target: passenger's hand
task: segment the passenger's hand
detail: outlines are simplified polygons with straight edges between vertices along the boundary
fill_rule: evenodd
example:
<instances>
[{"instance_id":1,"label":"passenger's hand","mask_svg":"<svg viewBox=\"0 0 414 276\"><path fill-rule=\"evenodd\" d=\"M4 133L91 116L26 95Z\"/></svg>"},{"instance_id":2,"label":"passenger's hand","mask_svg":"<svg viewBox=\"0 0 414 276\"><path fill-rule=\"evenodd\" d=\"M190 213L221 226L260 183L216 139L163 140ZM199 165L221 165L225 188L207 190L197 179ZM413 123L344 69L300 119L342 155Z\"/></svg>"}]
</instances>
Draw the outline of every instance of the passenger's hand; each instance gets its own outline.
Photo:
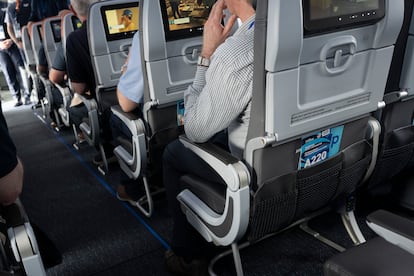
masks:
<instances>
[{"instance_id":1,"label":"passenger's hand","mask_svg":"<svg viewBox=\"0 0 414 276\"><path fill-rule=\"evenodd\" d=\"M7 39L5 40L4 40L1 42L0 49L4 50L8 49L12 46L13 42L11 39Z\"/></svg>"},{"instance_id":2,"label":"passenger's hand","mask_svg":"<svg viewBox=\"0 0 414 276\"><path fill-rule=\"evenodd\" d=\"M223 0L218 0L213 6L209 18L204 26L203 41L203 45L201 55L206 58L210 58L219 45L221 45L229 35L232 28L237 18L235 15L231 15L226 25L224 27L222 24L223 19L225 15L223 12L226 8L226 6Z\"/></svg>"}]
</instances>

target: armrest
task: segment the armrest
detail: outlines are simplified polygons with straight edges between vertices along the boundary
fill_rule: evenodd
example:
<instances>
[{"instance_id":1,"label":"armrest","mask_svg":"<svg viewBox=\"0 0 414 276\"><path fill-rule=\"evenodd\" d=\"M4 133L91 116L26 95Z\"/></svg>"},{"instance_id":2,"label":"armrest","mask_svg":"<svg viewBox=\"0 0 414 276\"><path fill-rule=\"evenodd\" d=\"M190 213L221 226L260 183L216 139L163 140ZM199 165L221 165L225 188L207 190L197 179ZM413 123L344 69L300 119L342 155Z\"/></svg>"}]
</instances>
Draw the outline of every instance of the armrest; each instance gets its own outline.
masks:
<instances>
[{"instance_id":1,"label":"armrest","mask_svg":"<svg viewBox=\"0 0 414 276\"><path fill-rule=\"evenodd\" d=\"M201 158L222 177L227 186L225 202L224 208L222 213L217 213L206 204L187 188L181 191L177 197L190 224L209 242L213 241L216 245L228 245L241 238L246 231L249 222L250 206L250 188L249 190L250 176L249 171L243 162L233 156L228 152L210 143L194 143L184 136L180 136L179 139L182 144Z\"/></svg>"},{"instance_id":2,"label":"armrest","mask_svg":"<svg viewBox=\"0 0 414 276\"><path fill-rule=\"evenodd\" d=\"M55 84L56 88L58 89L62 96L64 105L65 107L70 105L70 103L72 96L70 89L68 86L59 84Z\"/></svg>"},{"instance_id":3,"label":"armrest","mask_svg":"<svg viewBox=\"0 0 414 276\"><path fill-rule=\"evenodd\" d=\"M2 214L6 220L7 222L8 227L15 227L21 225L23 225L27 220L26 214L22 211L22 208L17 204L19 203L13 203L13 204L6 206L2 207Z\"/></svg>"},{"instance_id":4,"label":"armrest","mask_svg":"<svg viewBox=\"0 0 414 276\"><path fill-rule=\"evenodd\" d=\"M383 210L378 210L371 214L367 218L367 223L370 228L380 236L392 243L414 254L414 221L397 215L387 211Z\"/></svg>"},{"instance_id":5,"label":"armrest","mask_svg":"<svg viewBox=\"0 0 414 276\"><path fill-rule=\"evenodd\" d=\"M384 210L378 210L368 215L367 219L368 223L377 225L387 229L395 233L405 237L414 241L414 221L392 213Z\"/></svg>"},{"instance_id":6,"label":"armrest","mask_svg":"<svg viewBox=\"0 0 414 276\"><path fill-rule=\"evenodd\" d=\"M93 97L89 98L87 96L78 94L78 95L82 101L85 105L88 111L95 110L99 109L98 108L97 102Z\"/></svg>"},{"instance_id":7,"label":"armrest","mask_svg":"<svg viewBox=\"0 0 414 276\"><path fill-rule=\"evenodd\" d=\"M38 74L38 75L40 79L44 84L45 85L50 85L51 83L49 79L45 76L40 74Z\"/></svg>"},{"instance_id":8,"label":"armrest","mask_svg":"<svg viewBox=\"0 0 414 276\"><path fill-rule=\"evenodd\" d=\"M248 170L244 163L240 160L221 148L211 143L196 143L189 140L186 136L183 135L178 138L184 146L192 151L196 154L212 167L223 179L231 191L236 191L239 189L249 186L250 182L250 175Z\"/></svg>"},{"instance_id":9,"label":"armrest","mask_svg":"<svg viewBox=\"0 0 414 276\"><path fill-rule=\"evenodd\" d=\"M63 97L71 97L71 95L70 88L67 86L63 84L55 84L55 85L61 93Z\"/></svg>"},{"instance_id":10,"label":"armrest","mask_svg":"<svg viewBox=\"0 0 414 276\"><path fill-rule=\"evenodd\" d=\"M140 134L145 133L145 128L144 124L142 120L138 115L131 113L127 113L123 111L119 105L115 105L117 106L111 106L111 110L115 116L119 118L129 129L131 131L132 135L136 135Z\"/></svg>"}]
</instances>

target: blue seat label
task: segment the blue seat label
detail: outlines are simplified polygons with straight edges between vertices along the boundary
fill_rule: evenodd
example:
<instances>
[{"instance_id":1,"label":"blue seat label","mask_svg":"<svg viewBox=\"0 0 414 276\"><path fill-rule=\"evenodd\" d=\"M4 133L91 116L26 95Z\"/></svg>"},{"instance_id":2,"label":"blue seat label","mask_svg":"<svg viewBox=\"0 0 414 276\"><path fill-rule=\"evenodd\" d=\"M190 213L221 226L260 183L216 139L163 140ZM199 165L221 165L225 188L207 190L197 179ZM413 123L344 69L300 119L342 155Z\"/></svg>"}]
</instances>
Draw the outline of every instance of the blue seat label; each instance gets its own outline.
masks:
<instances>
[{"instance_id":1,"label":"blue seat label","mask_svg":"<svg viewBox=\"0 0 414 276\"><path fill-rule=\"evenodd\" d=\"M310 135L302 138L302 144L300 152L300 158L298 166L298 170L309 167L325 160L333 156L339 152L343 131L344 126L338 126L338 127L327 129Z\"/></svg>"},{"instance_id":2,"label":"blue seat label","mask_svg":"<svg viewBox=\"0 0 414 276\"><path fill-rule=\"evenodd\" d=\"M179 100L177 103L177 125L180 126L184 124L184 113L185 111L184 100Z\"/></svg>"}]
</instances>

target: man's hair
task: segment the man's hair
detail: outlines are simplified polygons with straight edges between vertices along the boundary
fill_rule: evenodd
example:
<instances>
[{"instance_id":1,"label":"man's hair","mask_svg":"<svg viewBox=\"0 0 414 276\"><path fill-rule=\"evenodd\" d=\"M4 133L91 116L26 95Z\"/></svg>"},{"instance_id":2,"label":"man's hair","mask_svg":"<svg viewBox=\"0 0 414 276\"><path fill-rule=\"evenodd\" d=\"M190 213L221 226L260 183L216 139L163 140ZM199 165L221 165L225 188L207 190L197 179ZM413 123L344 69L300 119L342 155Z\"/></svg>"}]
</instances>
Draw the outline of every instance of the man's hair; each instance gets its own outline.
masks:
<instances>
[{"instance_id":1,"label":"man's hair","mask_svg":"<svg viewBox=\"0 0 414 276\"><path fill-rule=\"evenodd\" d=\"M71 4L73 8L79 17L80 16L87 17L88 15L89 6L94 3L100 1L98 0L71 0Z\"/></svg>"},{"instance_id":2,"label":"man's hair","mask_svg":"<svg viewBox=\"0 0 414 276\"><path fill-rule=\"evenodd\" d=\"M122 15L125 16L129 17L129 19L131 19L133 15L133 12L131 10L127 9L125 10L124 10Z\"/></svg>"},{"instance_id":3,"label":"man's hair","mask_svg":"<svg viewBox=\"0 0 414 276\"><path fill-rule=\"evenodd\" d=\"M258 0L248 0L248 2L252 5L254 9L256 9L257 1Z\"/></svg>"}]
</instances>

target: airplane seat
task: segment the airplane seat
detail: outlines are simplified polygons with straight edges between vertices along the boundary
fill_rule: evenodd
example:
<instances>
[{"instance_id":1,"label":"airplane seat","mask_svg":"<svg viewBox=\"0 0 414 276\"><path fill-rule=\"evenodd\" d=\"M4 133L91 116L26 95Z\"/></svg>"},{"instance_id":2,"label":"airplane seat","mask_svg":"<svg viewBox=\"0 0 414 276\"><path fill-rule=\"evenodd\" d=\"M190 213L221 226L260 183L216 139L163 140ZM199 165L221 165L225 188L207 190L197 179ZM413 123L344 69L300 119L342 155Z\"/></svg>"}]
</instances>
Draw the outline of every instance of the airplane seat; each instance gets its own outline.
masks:
<instances>
[{"instance_id":1,"label":"airplane seat","mask_svg":"<svg viewBox=\"0 0 414 276\"><path fill-rule=\"evenodd\" d=\"M379 236L339 254L335 255L325 262L324 267L324 276L343 275L408 275L412 274L412 266L414 259L414 220L399 216L384 210L378 210L371 214L367 218L367 222L370 228L374 230Z\"/></svg>"},{"instance_id":2,"label":"airplane seat","mask_svg":"<svg viewBox=\"0 0 414 276\"><path fill-rule=\"evenodd\" d=\"M48 78L48 76L40 74L41 73L37 72L40 82L39 81L40 97L40 101L42 108L43 117L46 118L50 113L50 109L53 104L53 99L51 89L51 84ZM39 53L43 46L43 38L42 21L36 22L31 25L32 30L31 31L31 41L36 67L40 64L40 58Z\"/></svg>"},{"instance_id":3,"label":"airplane seat","mask_svg":"<svg viewBox=\"0 0 414 276\"><path fill-rule=\"evenodd\" d=\"M22 31L22 38L23 50L25 57L25 68L30 77L31 77L33 84L34 87L32 95L33 103L38 103L40 100L39 94L40 92L38 75L37 74L36 67L36 63L29 33L28 27L24 26L21 31Z\"/></svg>"},{"instance_id":4,"label":"airplane seat","mask_svg":"<svg viewBox=\"0 0 414 276\"><path fill-rule=\"evenodd\" d=\"M414 32L413 5L413 1L405 1L405 9L404 24L396 44L396 50L393 57L393 62L387 82L387 88L385 92L384 99L386 106L382 112L378 116L382 126L382 130L377 165L372 176L369 181L367 190L369 195L375 198L386 196L392 192L396 197L396 201L400 201L400 204L407 208L414 209L414 192L412 188L411 178L409 173L412 169L414 158L414 93L414 85L412 77L414 66ZM398 176L405 171L409 171L401 177ZM402 195L402 198L398 199L398 195Z\"/></svg>"},{"instance_id":5,"label":"airplane seat","mask_svg":"<svg viewBox=\"0 0 414 276\"><path fill-rule=\"evenodd\" d=\"M7 232L2 232L2 240L0 243L0 271L1 275L33 275L45 276L46 274L35 235L23 206L19 199L16 202L8 206L2 206L0 209L0 216L2 223L6 223ZM3 241L3 237L6 239Z\"/></svg>"},{"instance_id":6,"label":"airplane seat","mask_svg":"<svg viewBox=\"0 0 414 276\"><path fill-rule=\"evenodd\" d=\"M323 271L325 276L347 276L351 275L355 276L378 275L394 275L407 276L412 275L412 264L414 260L414 255L388 242L380 237L377 237L365 243L345 251L332 257L324 263Z\"/></svg>"},{"instance_id":7,"label":"airplane seat","mask_svg":"<svg viewBox=\"0 0 414 276\"><path fill-rule=\"evenodd\" d=\"M202 193L217 203L219 197L224 206L214 208L200 198L196 192L199 187L208 185L208 181L201 185L200 180L189 174L182 177L182 191L177 197L190 224L208 241L221 246L231 245L238 273L242 272L237 243L243 236L252 242L318 215L326 208L333 207L342 213L343 221L352 240L357 244L365 241L353 214L353 194L375 165L375 145L370 143L370 138L379 136L379 123L370 115L384 105L382 100L395 43L402 24L403 1L378 0L373 7L366 2L351 3L343 1L335 8L339 13L340 19L332 16L331 7L321 7L319 2L295 0L291 1L258 1L256 11L254 73L251 115L246 145L242 161L228 154L214 153L214 145L193 143L184 137L179 137L182 143L205 161L223 177L225 193L220 192ZM354 6L365 16L348 17L348 23L344 16Z\"/></svg>"},{"instance_id":8,"label":"airplane seat","mask_svg":"<svg viewBox=\"0 0 414 276\"><path fill-rule=\"evenodd\" d=\"M90 6L87 24L89 45L96 81L95 99L84 99L84 103L88 109L89 115L89 121L81 123L80 128L89 144L94 146L99 147L104 164L103 168L99 168L102 174L108 170L106 155L102 144L101 133L106 132L105 127L109 128L109 123L101 123L104 122L109 122L110 111L110 107L118 104L116 93L116 89L121 73L122 66L125 62L128 55L129 47L131 46L133 33L132 31L123 31L120 21L122 13L122 8L137 5L137 1L127 0L123 1L99 2L94 3Z\"/></svg>"},{"instance_id":9,"label":"airplane seat","mask_svg":"<svg viewBox=\"0 0 414 276\"><path fill-rule=\"evenodd\" d=\"M162 155L164 147L183 133L183 123L181 119L184 111L183 104L183 93L193 81L198 56L201 51L202 41L202 27L208 16L208 13L194 21L194 25L182 24L172 18L171 12L167 7L168 1L148 1L140 0L139 5L140 16L139 29L142 69L144 76L144 102L142 108L142 116L136 117L123 113L119 106L112 107L112 112L126 124L133 135L129 143L121 143L114 151L124 172L132 179L143 178L146 192L144 199L146 205L136 202L139 209L147 216L151 216L153 209L153 202L152 198L154 193L150 193L149 185L158 192L163 190L162 185ZM191 20L189 17L181 20Z\"/></svg>"},{"instance_id":10,"label":"airplane seat","mask_svg":"<svg viewBox=\"0 0 414 276\"><path fill-rule=\"evenodd\" d=\"M62 96L63 100L63 105L58 108L58 112L62 121L65 126L69 127L71 126L68 108L71 102L73 93L69 86L67 82L62 84L56 84L56 86L59 90ZM61 43L65 57L66 55L66 39L69 34L73 31L81 26L81 23L77 17L72 13L66 13L61 20ZM75 136L77 140L76 145L80 142L78 137L76 128L73 125Z\"/></svg>"},{"instance_id":11,"label":"airplane seat","mask_svg":"<svg viewBox=\"0 0 414 276\"><path fill-rule=\"evenodd\" d=\"M62 42L61 41L61 20L60 16L55 16L53 17L46 18L42 21L43 37L42 41L44 48L46 58L49 71L53 64L58 48ZM67 99L67 93L62 95L62 104L56 104L52 94L54 89L55 85L48 80L47 90L46 88L49 105L49 112L53 112L56 120L57 126L59 128L63 125L60 121L61 117L58 110L64 107L65 102ZM67 117L63 117L64 121Z\"/></svg>"}]
</instances>

